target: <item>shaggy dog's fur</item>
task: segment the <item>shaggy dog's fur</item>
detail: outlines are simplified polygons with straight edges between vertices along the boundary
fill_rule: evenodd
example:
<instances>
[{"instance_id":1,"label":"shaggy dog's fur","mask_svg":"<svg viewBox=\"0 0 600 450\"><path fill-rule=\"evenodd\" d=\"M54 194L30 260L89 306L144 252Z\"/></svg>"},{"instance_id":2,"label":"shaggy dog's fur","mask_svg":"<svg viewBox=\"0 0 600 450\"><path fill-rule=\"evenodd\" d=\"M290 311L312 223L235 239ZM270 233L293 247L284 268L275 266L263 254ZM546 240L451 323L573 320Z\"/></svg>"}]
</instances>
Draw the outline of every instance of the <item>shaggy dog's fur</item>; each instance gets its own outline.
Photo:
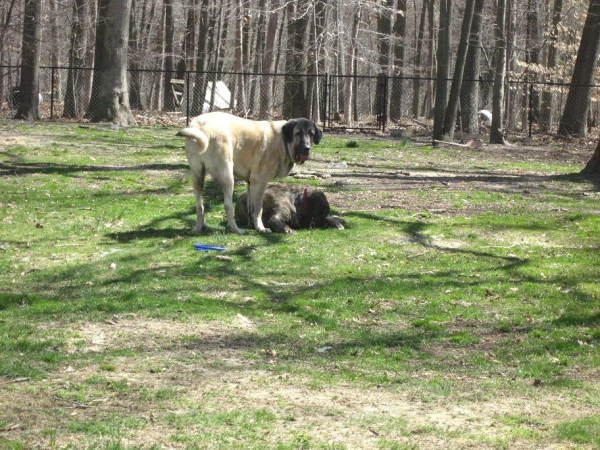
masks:
<instances>
[{"instance_id":1,"label":"shaggy dog's fur","mask_svg":"<svg viewBox=\"0 0 600 450\"><path fill-rule=\"evenodd\" d=\"M291 234L296 229L307 228L331 228L344 229L342 219L328 216L330 209L328 201L323 192L310 187L274 183L269 185L266 190L263 201L262 220L265 225L275 232ZM237 223L252 226L248 212L248 197L246 192L239 197L235 207L235 219Z\"/></svg>"}]
</instances>

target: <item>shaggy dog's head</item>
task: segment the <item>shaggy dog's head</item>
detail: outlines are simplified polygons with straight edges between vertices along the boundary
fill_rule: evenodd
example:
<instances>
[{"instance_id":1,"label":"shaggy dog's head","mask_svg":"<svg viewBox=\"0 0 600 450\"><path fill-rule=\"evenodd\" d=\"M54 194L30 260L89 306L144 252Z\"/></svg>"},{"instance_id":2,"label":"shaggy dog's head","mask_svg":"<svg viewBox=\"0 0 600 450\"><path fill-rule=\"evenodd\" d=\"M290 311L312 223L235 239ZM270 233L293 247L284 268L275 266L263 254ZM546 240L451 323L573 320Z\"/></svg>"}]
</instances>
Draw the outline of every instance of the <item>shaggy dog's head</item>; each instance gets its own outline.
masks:
<instances>
[{"instance_id":1,"label":"shaggy dog's head","mask_svg":"<svg viewBox=\"0 0 600 450\"><path fill-rule=\"evenodd\" d=\"M300 227L305 228L321 227L325 224L325 219L331 210L327 199L325 195L322 191L306 188L303 193L301 201L301 206L299 210L299 215Z\"/></svg>"},{"instance_id":2,"label":"shaggy dog's head","mask_svg":"<svg viewBox=\"0 0 600 450\"><path fill-rule=\"evenodd\" d=\"M290 119L282 128L282 131L285 142L292 145L293 151L293 161L298 164L302 164L308 159L310 150L314 144L318 144L322 137L322 132L313 121L304 118Z\"/></svg>"}]
</instances>

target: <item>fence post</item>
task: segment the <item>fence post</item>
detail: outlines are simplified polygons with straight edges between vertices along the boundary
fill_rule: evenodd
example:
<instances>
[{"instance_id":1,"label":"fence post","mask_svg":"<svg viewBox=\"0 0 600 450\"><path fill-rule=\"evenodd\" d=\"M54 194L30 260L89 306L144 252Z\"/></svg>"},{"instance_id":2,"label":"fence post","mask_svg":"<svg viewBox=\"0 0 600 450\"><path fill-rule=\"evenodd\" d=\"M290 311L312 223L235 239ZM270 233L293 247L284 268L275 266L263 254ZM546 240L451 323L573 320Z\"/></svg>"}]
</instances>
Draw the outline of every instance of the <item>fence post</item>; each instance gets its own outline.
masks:
<instances>
[{"instance_id":1,"label":"fence post","mask_svg":"<svg viewBox=\"0 0 600 450\"><path fill-rule=\"evenodd\" d=\"M378 77L378 86L377 90L379 95L376 101L378 111L376 111L377 120L378 124L378 128L384 132L385 130L387 119L387 110L388 82L389 76L384 73L380 73Z\"/></svg>"},{"instance_id":2,"label":"fence post","mask_svg":"<svg viewBox=\"0 0 600 450\"><path fill-rule=\"evenodd\" d=\"M52 67L51 72L51 83L50 104L50 119L54 119L53 115L54 99L54 93L55 73L55 67Z\"/></svg>"},{"instance_id":3,"label":"fence post","mask_svg":"<svg viewBox=\"0 0 600 450\"><path fill-rule=\"evenodd\" d=\"M529 112L528 110L529 134L529 138L533 137L532 136L533 113L533 97L534 87L532 82L529 87L529 97L528 106Z\"/></svg>"},{"instance_id":4,"label":"fence post","mask_svg":"<svg viewBox=\"0 0 600 450\"><path fill-rule=\"evenodd\" d=\"M329 74L325 72L324 77L322 103L323 128L327 128L327 107L329 94L328 90L329 86Z\"/></svg>"}]
</instances>

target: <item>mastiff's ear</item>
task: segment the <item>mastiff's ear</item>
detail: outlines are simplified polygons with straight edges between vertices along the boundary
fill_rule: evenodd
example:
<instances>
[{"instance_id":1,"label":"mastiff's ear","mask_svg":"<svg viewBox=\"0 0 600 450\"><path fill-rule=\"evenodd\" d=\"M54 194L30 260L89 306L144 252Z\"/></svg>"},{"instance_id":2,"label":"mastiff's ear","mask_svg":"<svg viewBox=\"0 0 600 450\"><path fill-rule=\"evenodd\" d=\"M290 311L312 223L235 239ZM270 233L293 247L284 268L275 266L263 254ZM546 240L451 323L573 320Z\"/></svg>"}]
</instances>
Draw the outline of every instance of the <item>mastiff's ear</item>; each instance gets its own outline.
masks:
<instances>
[{"instance_id":1,"label":"mastiff's ear","mask_svg":"<svg viewBox=\"0 0 600 450\"><path fill-rule=\"evenodd\" d=\"M282 133L284 138L284 141L289 143L293 142L294 129L297 123L297 119L292 119L287 122L287 123L283 125L282 129Z\"/></svg>"},{"instance_id":2,"label":"mastiff's ear","mask_svg":"<svg viewBox=\"0 0 600 450\"><path fill-rule=\"evenodd\" d=\"M314 144L319 144L319 143L321 140L323 135L322 131L317 125L313 123L314 125L315 130L315 134L313 140Z\"/></svg>"}]
</instances>

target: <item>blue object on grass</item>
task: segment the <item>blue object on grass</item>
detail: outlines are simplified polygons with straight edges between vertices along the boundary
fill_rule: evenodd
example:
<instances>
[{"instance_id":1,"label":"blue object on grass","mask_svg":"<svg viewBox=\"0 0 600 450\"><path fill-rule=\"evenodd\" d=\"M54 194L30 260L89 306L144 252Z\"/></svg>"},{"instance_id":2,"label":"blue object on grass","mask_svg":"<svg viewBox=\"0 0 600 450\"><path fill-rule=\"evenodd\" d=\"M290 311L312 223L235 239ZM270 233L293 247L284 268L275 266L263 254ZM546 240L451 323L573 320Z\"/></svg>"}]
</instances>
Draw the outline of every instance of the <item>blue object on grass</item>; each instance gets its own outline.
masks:
<instances>
[{"instance_id":1,"label":"blue object on grass","mask_svg":"<svg viewBox=\"0 0 600 450\"><path fill-rule=\"evenodd\" d=\"M217 251L224 251L227 249L223 247L209 245L203 244L194 244L194 246L197 250L202 251L216 250Z\"/></svg>"}]
</instances>

